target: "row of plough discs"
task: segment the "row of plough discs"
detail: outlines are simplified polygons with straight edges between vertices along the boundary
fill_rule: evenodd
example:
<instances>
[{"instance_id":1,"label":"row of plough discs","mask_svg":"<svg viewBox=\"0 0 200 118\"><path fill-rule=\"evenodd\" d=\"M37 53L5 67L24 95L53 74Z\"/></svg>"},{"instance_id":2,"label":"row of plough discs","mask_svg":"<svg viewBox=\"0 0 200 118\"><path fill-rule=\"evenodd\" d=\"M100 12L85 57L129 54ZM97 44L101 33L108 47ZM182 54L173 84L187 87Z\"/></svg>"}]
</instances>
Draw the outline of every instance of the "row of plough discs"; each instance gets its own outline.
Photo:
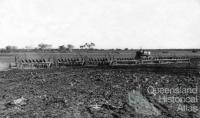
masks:
<instances>
[{"instance_id":1,"label":"row of plough discs","mask_svg":"<svg viewBox=\"0 0 200 118\"><path fill-rule=\"evenodd\" d=\"M16 64L18 68L22 68L22 69L26 68L30 69L39 68L45 68L58 67L77 66L109 66L128 65L135 65L140 64L165 63L188 63L191 61L187 58L148 58L137 60L136 59L132 57L126 58L102 57L87 57L81 58L78 57L74 58L66 58L50 59L52 58L44 59L18 59Z\"/></svg>"},{"instance_id":2,"label":"row of plough discs","mask_svg":"<svg viewBox=\"0 0 200 118\"><path fill-rule=\"evenodd\" d=\"M58 59L19 59L17 62L17 67L20 68L34 69L35 68L45 68L58 67L75 66L101 66L110 65L111 60L110 60L107 58L60 58Z\"/></svg>"}]
</instances>

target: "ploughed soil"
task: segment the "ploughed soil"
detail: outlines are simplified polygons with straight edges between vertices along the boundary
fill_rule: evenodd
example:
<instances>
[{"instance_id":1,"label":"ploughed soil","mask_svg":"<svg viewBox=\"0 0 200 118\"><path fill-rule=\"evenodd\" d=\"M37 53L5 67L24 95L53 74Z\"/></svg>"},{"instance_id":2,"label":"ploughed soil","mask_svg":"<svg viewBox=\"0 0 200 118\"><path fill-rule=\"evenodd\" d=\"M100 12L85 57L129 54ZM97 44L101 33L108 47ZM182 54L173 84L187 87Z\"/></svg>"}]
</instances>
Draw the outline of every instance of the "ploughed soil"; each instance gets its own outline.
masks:
<instances>
[{"instance_id":1,"label":"ploughed soil","mask_svg":"<svg viewBox=\"0 0 200 118\"><path fill-rule=\"evenodd\" d=\"M26 70L12 70L4 72L0 72L0 116L7 118L47 118L144 118L156 118L154 117L163 118L198 118L200 114L200 102L198 101L194 103L182 103L188 106L197 106L196 111L190 110L186 110L178 111L178 103L167 103L158 101L158 95L151 95L147 90L149 86L166 88L185 87L189 88L200 87L200 77L198 73L193 73L192 69L186 71L181 69L177 70L171 70L153 69L119 68L89 68L67 67L69 68L48 69ZM143 96L149 100L154 106L160 110L161 114L160 116L145 116L136 112L133 106L129 106L128 96L128 92L132 91L133 89L141 92ZM22 97L26 99L17 103L12 102L18 100ZM199 90L197 96L199 100L200 98ZM191 96L188 94L183 94L183 96Z\"/></svg>"}]
</instances>

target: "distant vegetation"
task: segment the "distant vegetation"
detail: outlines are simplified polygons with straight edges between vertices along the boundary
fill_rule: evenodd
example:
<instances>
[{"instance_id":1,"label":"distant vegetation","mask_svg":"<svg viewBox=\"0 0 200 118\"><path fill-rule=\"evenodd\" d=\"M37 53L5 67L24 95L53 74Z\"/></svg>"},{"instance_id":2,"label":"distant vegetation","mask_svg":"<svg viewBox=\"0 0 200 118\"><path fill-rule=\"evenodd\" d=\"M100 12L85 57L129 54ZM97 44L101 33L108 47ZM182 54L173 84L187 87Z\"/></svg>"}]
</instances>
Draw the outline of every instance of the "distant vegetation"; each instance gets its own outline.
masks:
<instances>
[{"instance_id":1,"label":"distant vegetation","mask_svg":"<svg viewBox=\"0 0 200 118\"><path fill-rule=\"evenodd\" d=\"M51 44L47 44L41 43L42 44L38 44L38 48L41 50L51 49L52 47L52 45Z\"/></svg>"},{"instance_id":2,"label":"distant vegetation","mask_svg":"<svg viewBox=\"0 0 200 118\"><path fill-rule=\"evenodd\" d=\"M80 49L92 49L96 46L95 45L94 43L85 43L85 44L80 46Z\"/></svg>"},{"instance_id":3,"label":"distant vegetation","mask_svg":"<svg viewBox=\"0 0 200 118\"><path fill-rule=\"evenodd\" d=\"M193 49L192 52L194 53L196 53L200 50L196 49Z\"/></svg>"},{"instance_id":4,"label":"distant vegetation","mask_svg":"<svg viewBox=\"0 0 200 118\"><path fill-rule=\"evenodd\" d=\"M41 43L36 46L38 47L34 47L26 46L23 48L19 48L16 46L9 45L4 48L0 49L0 53L4 53L17 52L61 52L63 53L77 51L85 50L98 51L110 51L114 52L127 51L135 51L139 49L132 49L126 48L122 49L118 48L114 49L97 49L95 48L96 44L92 42L90 43L85 43L77 48L72 44L61 45L56 48L53 48L53 45L49 44ZM147 50L157 52L161 52L166 54L171 52L172 51L188 51L194 53L200 52L200 49L144 49Z\"/></svg>"},{"instance_id":5,"label":"distant vegetation","mask_svg":"<svg viewBox=\"0 0 200 118\"><path fill-rule=\"evenodd\" d=\"M24 48L17 48L17 46L6 46L5 48L1 49L0 50L1 53L17 52L73 52L73 50L98 50L94 48L95 46L95 44L93 43L85 43L85 44L80 46L80 48L75 48L75 46L71 44L63 45L61 45L56 48L51 48L54 47L50 44L40 43L40 45L39 43L37 47L24 46L26 47Z\"/></svg>"},{"instance_id":6,"label":"distant vegetation","mask_svg":"<svg viewBox=\"0 0 200 118\"><path fill-rule=\"evenodd\" d=\"M14 52L18 50L19 49L15 46L6 46L5 49L1 49L0 53L1 51L1 53L8 52Z\"/></svg>"},{"instance_id":7,"label":"distant vegetation","mask_svg":"<svg viewBox=\"0 0 200 118\"><path fill-rule=\"evenodd\" d=\"M63 45L59 46L58 49L59 52L66 52L67 51L72 52L74 48L74 46L70 44L66 45L68 46Z\"/></svg>"}]
</instances>

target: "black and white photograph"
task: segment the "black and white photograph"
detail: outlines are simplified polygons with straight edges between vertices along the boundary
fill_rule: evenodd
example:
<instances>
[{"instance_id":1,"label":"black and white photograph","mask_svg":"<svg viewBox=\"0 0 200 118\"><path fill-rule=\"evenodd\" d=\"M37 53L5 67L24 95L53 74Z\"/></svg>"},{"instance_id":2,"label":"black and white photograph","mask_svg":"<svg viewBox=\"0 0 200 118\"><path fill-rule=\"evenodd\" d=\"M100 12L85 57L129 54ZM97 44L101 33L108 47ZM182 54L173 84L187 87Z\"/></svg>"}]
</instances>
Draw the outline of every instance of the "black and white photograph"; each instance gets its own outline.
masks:
<instances>
[{"instance_id":1,"label":"black and white photograph","mask_svg":"<svg viewBox=\"0 0 200 118\"><path fill-rule=\"evenodd\" d=\"M200 0L0 0L0 118L200 118Z\"/></svg>"}]
</instances>

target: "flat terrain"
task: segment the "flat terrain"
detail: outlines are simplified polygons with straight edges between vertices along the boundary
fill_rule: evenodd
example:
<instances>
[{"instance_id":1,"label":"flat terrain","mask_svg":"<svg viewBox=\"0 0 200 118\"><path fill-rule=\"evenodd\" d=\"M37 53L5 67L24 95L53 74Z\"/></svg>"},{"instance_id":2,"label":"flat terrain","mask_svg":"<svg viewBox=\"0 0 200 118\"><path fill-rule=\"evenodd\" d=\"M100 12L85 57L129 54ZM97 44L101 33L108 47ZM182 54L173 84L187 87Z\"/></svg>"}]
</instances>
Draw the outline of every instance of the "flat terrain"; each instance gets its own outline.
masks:
<instances>
[{"instance_id":1,"label":"flat terrain","mask_svg":"<svg viewBox=\"0 0 200 118\"><path fill-rule=\"evenodd\" d=\"M195 118L199 118L200 112L200 105L199 101L193 104L199 108L195 112L183 111L177 112L177 103L158 103L158 98L148 93L147 90L148 86L173 88L178 87L193 87L197 86L200 87L200 78L199 74L195 74L190 71L176 70L170 71L159 69L149 70L125 68L112 69L100 68L68 68L37 70L12 70L4 72L0 72L0 116L7 118L21 118L25 117L30 118L81 118L143 118L143 116L135 111L133 107L128 104L128 93L134 89L139 91L155 106L163 113L157 118L187 118L191 117ZM14 104L13 101L23 97L26 99L23 103ZM196 97L200 98L199 90ZM155 118L155 116L149 116L146 118ZM94 105L99 105L100 108L94 107ZM193 105L191 102L189 105Z\"/></svg>"}]
</instances>

